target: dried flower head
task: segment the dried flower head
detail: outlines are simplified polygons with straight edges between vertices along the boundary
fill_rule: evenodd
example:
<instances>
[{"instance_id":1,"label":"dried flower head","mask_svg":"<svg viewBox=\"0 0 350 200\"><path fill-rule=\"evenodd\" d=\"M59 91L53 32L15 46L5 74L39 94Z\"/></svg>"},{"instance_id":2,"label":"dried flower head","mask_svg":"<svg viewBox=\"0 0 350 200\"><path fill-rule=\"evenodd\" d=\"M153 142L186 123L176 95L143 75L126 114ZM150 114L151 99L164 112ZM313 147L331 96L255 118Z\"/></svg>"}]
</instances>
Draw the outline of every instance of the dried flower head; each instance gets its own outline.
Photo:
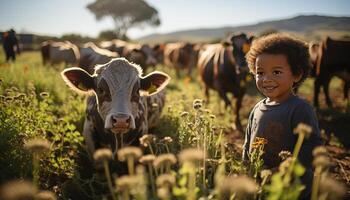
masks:
<instances>
[{"instance_id":1,"label":"dried flower head","mask_svg":"<svg viewBox=\"0 0 350 200\"><path fill-rule=\"evenodd\" d=\"M255 137L254 141L252 145L253 150L254 149L257 149L265 145L265 143L266 145L268 141L264 138L260 137Z\"/></svg>"},{"instance_id":2,"label":"dried flower head","mask_svg":"<svg viewBox=\"0 0 350 200\"><path fill-rule=\"evenodd\" d=\"M163 138L162 137L161 142L162 142L166 144L169 144L173 142L173 139L171 137L167 136Z\"/></svg>"},{"instance_id":3,"label":"dried flower head","mask_svg":"<svg viewBox=\"0 0 350 200\"><path fill-rule=\"evenodd\" d=\"M122 191L129 190L134 187L134 186L138 184L138 180L137 176L133 175L124 175L126 176L122 176L115 179L116 187L118 191Z\"/></svg>"},{"instance_id":4,"label":"dried flower head","mask_svg":"<svg viewBox=\"0 0 350 200\"><path fill-rule=\"evenodd\" d=\"M263 169L265 170L261 170L260 175L261 178L264 179L270 177L272 175L272 171L267 169Z\"/></svg>"},{"instance_id":5,"label":"dried flower head","mask_svg":"<svg viewBox=\"0 0 350 200\"><path fill-rule=\"evenodd\" d=\"M290 157L292 157L292 153L289 151L282 151L278 154L279 156L282 160L283 161Z\"/></svg>"},{"instance_id":6,"label":"dried flower head","mask_svg":"<svg viewBox=\"0 0 350 200\"><path fill-rule=\"evenodd\" d=\"M164 165L169 164L167 165L172 165L176 163L177 161L177 160L174 154L162 154L157 157L156 158L153 163L154 167L158 169L159 168Z\"/></svg>"},{"instance_id":7,"label":"dried flower head","mask_svg":"<svg viewBox=\"0 0 350 200\"><path fill-rule=\"evenodd\" d=\"M279 171L283 174L285 174L287 171L289 167L293 161L293 157L288 157L287 159L282 162L281 163L279 166Z\"/></svg>"},{"instance_id":8,"label":"dried flower head","mask_svg":"<svg viewBox=\"0 0 350 200\"><path fill-rule=\"evenodd\" d=\"M313 161L314 168L315 167L321 167L323 169L327 169L331 164L331 163L328 156L322 155L318 155L320 156L315 157Z\"/></svg>"},{"instance_id":9,"label":"dried flower head","mask_svg":"<svg viewBox=\"0 0 350 200\"><path fill-rule=\"evenodd\" d=\"M53 192L49 191L40 191L40 192L36 194L36 200L55 200L57 199L55 194Z\"/></svg>"},{"instance_id":10,"label":"dried flower head","mask_svg":"<svg viewBox=\"0 0 350 200\"><path fill-rule=\"evenodd\" d=\"M294 133L297 134L304 134L306 138L308 138L312 132L312 127L308 125L303 123L299 123L295 129L294 128Z\"/></svg>"},{"instance_id":11,"label":"dried flower head","mask_svg":"<svg viewBox=\"0 0 350 200\"><path fill-rule=\"evenodd\" d=\"M121 149L117 152L118 158L120 161L124 161L128 158L126 157L130 157L136 160L137 159L142 156L142 152L140 148L136 147L131 147L131 146L129 147L125 147Z\"/></svg>"},{"instance_id":12,"label":"dried flower head","mask_svg":"<svg viewBox=\"0 0 350 200\"><path fill-rule=\"evenodd\" d=\"M176 180L175 176L171 174L163 174L159 176L158 176L156 180L156 184L158 187L165 186L170 188L171 187L175 184Z\"/></svg>"},{"instance_id":13,"label":"dried flower head","mask_svg":"<svg viewBox=\"0 0 350 200\"><path fill-rule=\"evenodd\" d=\"M32 139L28 141L24 144L24 148L28 150L33 153L42 153L46 152L50 150L51 143L47 140L38 138L34 139Z\"/></svg>"},{"instance_id":14,"label":"dried flower head","mask_svg":"<svg viewBox=\"0 0 350 200\"><path fill-rule=\"evenodd\" d=\"M312 153L314 157L316 157L320 155L322 155L327 156L328 154L328 153L327 149L323 146L319 146L315 147Z\"/></svg>"},{"instance_id":15,"label":"dried flower head","mask_svg":"<svg viewBox=\"0 0 350 200\"><path fill-rule=\"evenodd\" d=\"M203 161L201 160L205 159L203 150L201 150L194 148L188 148L190 149L185 149L180 152L179 155L179 160L181 163L190 162L194 163L198 161Z\"/></svg>"},{"instance_id":16,"label":"dried flower head","mask_svg":"<svg viewBox=\"0 0 350 200\"><path fill-rule=\"evenodd\" d=\"M149 155L142 156L139 160L140 163L142 164L146 164L153 163L153 161L154 161L156 157L152 154L147 154Z\"/></svg>"},{"instance_id":17,"label":"dried flower head","mask_svg":"<svg viewBox=\"0 0 350 200\"><path fill-rule=\"evenodd\" d=\"M195 110L199 110L202 106L202 100L200 99L195 99L193 102L193 107Z\"/></svg>"},{"instance_id":18,"label":"dried flower head","mask_svg":"<svg viewBox=\"0 0 350 200\"><path fill-rule=\"evenodd\" d=\"M234 193L238 196L250 195L256 193L258 190L258 185L250 178L244 175L239 175L241 176L233 177L234 176L227 177L225 178L220 186L220 191L223 196L230 196L230 194Z\"/></svg>"},{"instance_id":19,"label":"dried flower head","mask_svg":"<svg viewBox=\"0 0 350 200\"><path fill-rule=\"evenodd\" d=\"M33 200L35 199L35 194L37 193L37 189L36 188L31 182L25 181L21 181L15 180L17 181L11 181L4 184L0 189L0 199L7 200L16 200L20 199Z\"/></svg>"},{"instance_id":20,"label":"dried flower head","mask_svg":"<svg viewBox=\"0 0 350 200\"><path fill-rule=\"evenodd\" d=\"M155 141L156 137L154 135L150 134L146 134L144 135L139 139L142 146L143 145L144 147L148 147L151 143Z\"/></svg>"},{"instance_id":21,"label":"dried flower head","mask_svg":"<svg viewBox=\"0 0 350 200\"><path fill-rule=\"evenodd\" d=\"M107 161L112 159L112 155L113 155L111 150L107 148L102 148L104 149L100 149L96 150L93 156L94 160L97 162L102 162Z\"/></svg>"},{"instance_id":22,"label":"dried flower head","mask_svg":"<svg viewBox=\"0 0 350 200\"><path fill-rule=\"evenodd\" d=\"M326 177L322 177L320 183L320 189L321 193L326 193L330 194L327 196L331 199L342 199L342 198L346 193L346 187L341 183L329 177L325 176Z\"/></svg>"},{"instance_id":23,"label":"dried flower head","mask_svg":"<svg viewBox=\"0 0 350 200\"><path fill-rule=\"evenodd\" d=\"M185 111L183 112L179 115L183 118L188 116L189 114L189 113Z\"/></svg>"}]
</instances>

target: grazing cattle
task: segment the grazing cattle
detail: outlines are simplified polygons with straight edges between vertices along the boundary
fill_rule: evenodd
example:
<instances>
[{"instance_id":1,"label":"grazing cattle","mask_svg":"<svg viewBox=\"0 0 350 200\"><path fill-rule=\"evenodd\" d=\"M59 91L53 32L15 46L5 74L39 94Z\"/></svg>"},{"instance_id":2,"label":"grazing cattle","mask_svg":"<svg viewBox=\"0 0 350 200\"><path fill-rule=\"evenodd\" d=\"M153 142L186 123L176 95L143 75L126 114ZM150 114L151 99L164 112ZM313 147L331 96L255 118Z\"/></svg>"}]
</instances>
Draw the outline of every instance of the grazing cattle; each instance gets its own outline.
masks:
<instances>
[{"instance_id":1,"label":"grazing cattle","mask_svg":"<svg viewBox=\"0 0 350 200\"><path fill-rule=\"evenodd\" d=\"M179 77L180 75L180 70L187 70L187 75L191 77L193 67L195 67L197 61L198 55L198 50L196 49L194 44L188 43L168 43L164 48L164 64L167 66L175 68L177 76Z\"/></svg>"},{"instance_id":2,"label":"grazing cattle","mask_svg":"<svg viewBox=\"0 0 350 200\"><path fill-rule=\"evenodd\" d=\"M100 43L101 48L104 48L114 52L117 52L121 57L125 57L126 58L130 61L135 63L141 66L144 71L146 71L149 66L154 66L158 63L155 57L155 53L153 48L146 44L141 45L139 44L130 43L125 41L119 40L115 40L109 41L105 41Z\"/></svg>"},{"instance_id":3,"label":"grazing cattle","mask_svg":"<svg viewBox=\"0 0 350 200\"><path fill-rule=\"evenodd\" d=\"M247 64L245 58L245 54L248 52L252 39L247 37L247 35L242 33L238 35L233 35L230 39L230 43L206 45L204 50L200 54L197 65L201 79L204 84L207 100L209 101L209 88L216 90L224 101L227 108L231 103L227 96L227 93L232 93L236 99L236 106L235 110L236 118L236 125L238 129L242 129L240 121L239 111L240 111L242 100L246 90L246 83L248 80L249 76Z\"/></svg>"},{"instance_id":4,"label":"grazing cattle","mask_svg":"<svg viewBox=\"0 0 350 200\"><path fill-rule=\"evenodd\" d=\"M46 41L41 44L41 53L44 66L47 62L48 63L52 65L59 64L63 62L67 65L69 64L73 64L73 65L77 64L80 58L80 53L78 47L68 41L62 42Z\"/></svg>"},{"instance_id":5,"label":"grazing cattle","mask_svg":"<svg viewBox=\"0 0 350 200\"><path fill-rule=\"evenodd\" d=\"M329 85L330 81L333 76L337 76L342 79L343 79L345 83L343 88L344 98L348 98L348 93L350 86L350 41L334 40L328 37L325 40L318 44L311 44L309 49L311 59L314 66L313 75L315 76L314 89L314 103L315 107L319 107L319 103L318 98L320 91L322 85L326 99L326 103L328 107L332 107L332 102L329 95Z\"/></svg>"},{"instance_id":6,"label":"grazing cattle","mask_svg":"<svg viewBox=\"0 0 350 200\"><path fill-rule=\"evenodd\" d=\"M165 101L165 94L162 89L168 84L170 78L167 74L160 72L153 72L146 76L142 76L142 70L138 65L131 63L124 58L116 58L103 65L97 65L93 75L88 74L86 71L80 68L69 68L64 70L61 74L66 83L77 92L85 94L95 94L89 96L87 100L86 118L85 120L83 134L89 153L92 154L96 149L104 147L109 148L115 153L120 147L128 145L139 145L139 137L148 132L149 128L154 127L159 117Z\"/></svg>"},{"instance_id":7,"label":"grazing cattle","mask_svg":"<svg viewBox=\"0 0 350 200\"><path fill-rule=\"evenodd\" d=\"M102 49L98 47L93 43L89 42L85 44L80 49L80 53L81 57L79 61L78 66L85 70L86 71L90 74L94 74L94 66L98 64L104 64L108 62L112 59L118 57L119 57L118 53L110 51L106 49Z\"/></svg>"}]
</instances>

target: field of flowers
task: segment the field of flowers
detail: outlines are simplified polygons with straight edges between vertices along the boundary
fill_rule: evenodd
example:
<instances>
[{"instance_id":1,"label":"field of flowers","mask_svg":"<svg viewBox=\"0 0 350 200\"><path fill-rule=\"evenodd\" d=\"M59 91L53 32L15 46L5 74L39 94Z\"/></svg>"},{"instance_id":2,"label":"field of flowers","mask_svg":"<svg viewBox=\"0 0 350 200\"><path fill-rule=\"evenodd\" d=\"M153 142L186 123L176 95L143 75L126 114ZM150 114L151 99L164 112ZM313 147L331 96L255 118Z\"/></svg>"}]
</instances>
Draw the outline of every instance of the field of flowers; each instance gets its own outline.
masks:
<instances>
[{"instance_id":1,"label":"field of flowers","mask_svg":"<svg viewBox=\"0 0 350 200\"><path fill-rule=\"evenodd\" d=\"M141 199L251 199L288 200L297 199L304 188L299 179L305 171L297 159L301 144L308 134L308 128L302 125L298 126L298 142L293 152L280 152L282 162L278 169L272 171L263 168L264 145L268 142L262 138L255 142L251 160L247 163L242 162L241 155L244 134L237 131L233 125L234 117L231 110L226 110L216 93L211 92L211 100L208 104L204 99L201 87L196 77L177 79L174 71L163 66L156 67L166 72L173 78L167 88L167 102L158 126L140 139L141 147L123 147L118 152L119 161L112 161L112 152L107 149L96 150L92 161L85 150L83 138L81 134L85 110L85 97L77 95L66 86L59 73L65 66L42 66L39 52L23 52L15 63L4 63L2 51L0 58L0 199ZM315 176L312 191L312 199L349 199L350 169L349 135L343 135L341 130L348 130L349 123L343 123L350 119L349 102L344 101L341 96L340 80L336 79L331 86L331 94L336 105L334 109L326 109L324 103L318 112L324 139L327 145L314 150ZM256 91L253 82L246 96L241 110L243 126L246 126L250 110L261 97ZM311 102L312 96L312 79L306 81L299 91L300 95ZM127 170L127 175L117 175L116 171L122 166Z\"/></svg>"}]
</instances>

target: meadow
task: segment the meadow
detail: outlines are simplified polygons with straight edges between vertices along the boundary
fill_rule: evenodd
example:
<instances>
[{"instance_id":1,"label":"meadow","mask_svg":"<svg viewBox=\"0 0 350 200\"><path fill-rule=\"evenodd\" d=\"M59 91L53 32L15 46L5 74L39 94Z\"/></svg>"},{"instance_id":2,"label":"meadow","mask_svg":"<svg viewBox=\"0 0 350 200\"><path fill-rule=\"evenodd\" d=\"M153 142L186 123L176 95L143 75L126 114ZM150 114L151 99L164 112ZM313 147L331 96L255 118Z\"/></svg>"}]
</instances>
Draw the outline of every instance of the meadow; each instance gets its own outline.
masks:
<instances>
[{"instance_id":1,"label":"meadow","mask_svg":"<svg viewBox=\"0 0 350 200\"><path fill-rule=\"evenodd\" d=\"M155 69L168 73L173 78L167 88L167 99L159 125L142 138L142 146L138 148L125 147L118 151L119 157L124 159L119 162L127 163L129 175L119 177L113 172L117 165L110 161L111 153L104 149L96 153L94 161L90 159L84 147L84 141L81 133L84 121L85 105L85 97L75 93L67 87L60 76L60 71L66 66L43 66L39 51L31 51L20 54L15 62L5 64L3 52L0 53L0 184L4 185L2 192L8 188L9 182L11 187L29 187L38 200L45 195L62 199L224 199L297 199L303 187L299 178L304 173L304 169L295 158L298 154L298 149L294 149L293 155L285 157L278 171L263 170L262 157L264 146L268 141L262 140L256 143L251 162L247 164L241 161L241 154L244 135L233 127L235 117L231 109L226 110L215 91L211 91L210 103L206 102L197 76L176 78L174 70L158 64ZM348 101L343 100L342 93L341 80L336 78L331 83L330 91L335 107L329 110L324 103L323 94L321 100L321 109L317 111L326 147L321 152L327 151L329 156L325 157L323 153L316 155L321 159L315 167L315 172L319 178L314 179L313 198L318 199L342 199L342 194L349 198L350 173L349 130L350 113ZM262 97L257 91L252 80L241 110L242 126L246 126L249 112ZM311 102L313 97L313 79L309 77L298 91L299 95ZM16 179L28 180L26 182L10 182ZM299 138L306 133L302 128L299 132Z\"/></svg>"}]
</instances>

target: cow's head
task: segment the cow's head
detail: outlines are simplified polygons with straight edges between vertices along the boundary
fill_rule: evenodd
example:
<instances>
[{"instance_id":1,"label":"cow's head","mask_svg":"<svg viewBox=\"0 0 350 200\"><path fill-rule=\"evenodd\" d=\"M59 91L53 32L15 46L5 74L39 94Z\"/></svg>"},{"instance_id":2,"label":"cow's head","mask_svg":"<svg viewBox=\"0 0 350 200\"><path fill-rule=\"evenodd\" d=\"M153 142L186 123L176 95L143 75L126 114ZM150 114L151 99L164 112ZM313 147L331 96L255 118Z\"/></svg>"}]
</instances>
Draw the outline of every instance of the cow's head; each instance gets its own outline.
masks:
<instances>
[{"instance_id":1,"label":"cow's head","mask_svg":"<svg viewBox=\"0 0 350 200\"><path fill-rule=\"evenodd\" d=\"M252 43L253 37L247 37L247 35L243 33L240 34L231 36L230 40L233 47L233 54L236 64L237 65L238 65L240 69L243 67L247 67L247 63L245 58L245 54L249 51L251 43Z\"/></svg>"},{"instance_id":2,"label":"cow's head","mask_svg":"<svg viewBox=\"0 0 350 200\"><path fill-rule=\"evenodd\" d=\"M153 72L142 78L142 69L137 65L130 62L123 58L116 58L105 64L96 66L94 74L92 76L82 69L76 67L65 69L61 74L66 83L77 92L85 94L94 93L96 96L98 104L98 112L104 122L104 126L105 130L115 133L125 133L135 128L135 116L138 116L140 100L141 96L147 96L155 94L162 90L168 83L170 79L168 75L162 72Z\"/></svg>"}]
</instances>

